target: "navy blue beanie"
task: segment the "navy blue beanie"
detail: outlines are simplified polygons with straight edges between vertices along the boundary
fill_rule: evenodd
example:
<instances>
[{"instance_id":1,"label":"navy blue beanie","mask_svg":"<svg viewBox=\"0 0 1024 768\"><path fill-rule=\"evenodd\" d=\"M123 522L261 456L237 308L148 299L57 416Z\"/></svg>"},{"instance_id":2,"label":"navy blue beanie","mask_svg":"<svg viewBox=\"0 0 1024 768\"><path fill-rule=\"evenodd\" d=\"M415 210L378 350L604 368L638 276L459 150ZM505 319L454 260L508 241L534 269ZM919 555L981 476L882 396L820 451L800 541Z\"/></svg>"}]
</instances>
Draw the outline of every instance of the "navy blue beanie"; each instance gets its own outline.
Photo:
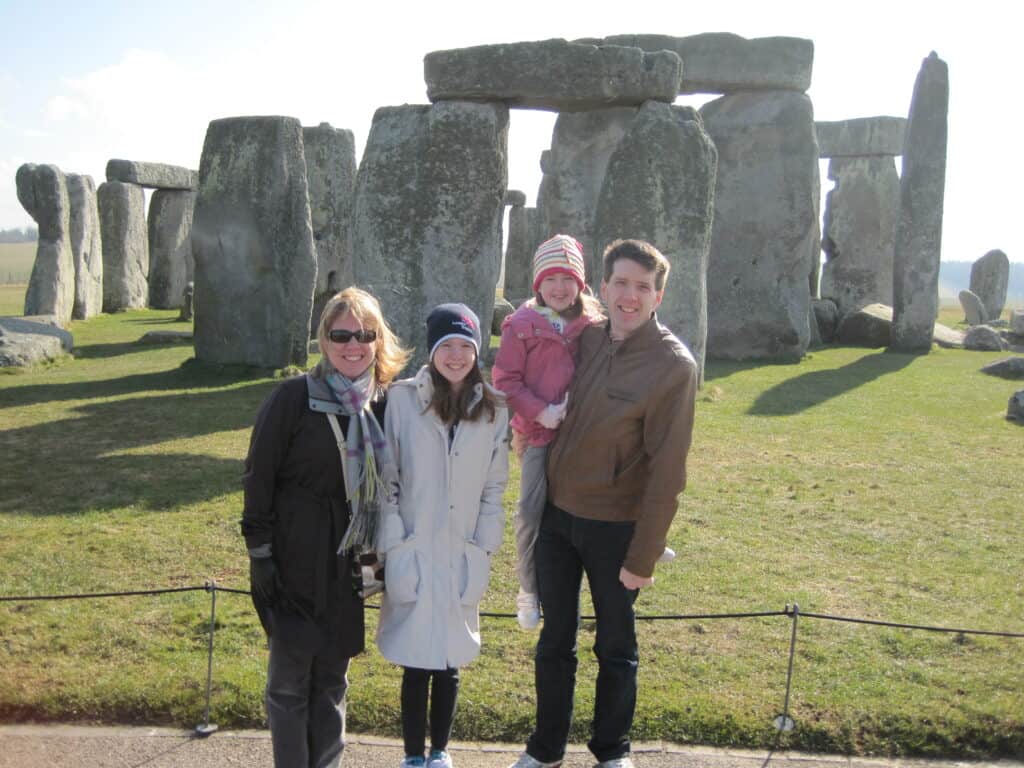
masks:
<instances>
[{"instance_id":1,"label":"navy blue beanie","mask_svg":"<svg viewBox=\"0 0 1024 768\"><path fill-rule=\"evenodd\" d=\"M466 304L456 303L446 303L436 307L431 311L426 320L427 338L427 345L429 349L429 355L428 359L432 359L435 350L445 340L456 337L468 340L474 345L478 359L481 343L480 323L477 316Z\"/></svg>"}]
</instances>

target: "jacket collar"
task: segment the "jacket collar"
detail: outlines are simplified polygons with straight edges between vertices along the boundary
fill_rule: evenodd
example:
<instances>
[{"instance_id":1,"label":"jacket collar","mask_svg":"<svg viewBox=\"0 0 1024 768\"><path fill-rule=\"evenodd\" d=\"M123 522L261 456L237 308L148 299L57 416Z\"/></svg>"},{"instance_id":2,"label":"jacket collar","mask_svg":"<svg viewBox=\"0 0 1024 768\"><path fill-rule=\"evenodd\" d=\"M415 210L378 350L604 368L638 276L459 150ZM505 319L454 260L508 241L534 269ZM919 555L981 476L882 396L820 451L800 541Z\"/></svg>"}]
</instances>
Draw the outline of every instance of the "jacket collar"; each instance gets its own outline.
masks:
<instances>
[{"instance_id":1,"label":"jacket collar","mask_svg":"<svg viewBox=\"0 0 1024 768\"><path fill-rule=\"evenodd\" d=\"M638 328L624 340L616 342L611 339L610 332L610 320L606 321L603 326L606 340L611 345L617 346L618 350L643 351L657 345L662 335L662 328L655 312L649 320Z\"/></svg>"}]
</instances>

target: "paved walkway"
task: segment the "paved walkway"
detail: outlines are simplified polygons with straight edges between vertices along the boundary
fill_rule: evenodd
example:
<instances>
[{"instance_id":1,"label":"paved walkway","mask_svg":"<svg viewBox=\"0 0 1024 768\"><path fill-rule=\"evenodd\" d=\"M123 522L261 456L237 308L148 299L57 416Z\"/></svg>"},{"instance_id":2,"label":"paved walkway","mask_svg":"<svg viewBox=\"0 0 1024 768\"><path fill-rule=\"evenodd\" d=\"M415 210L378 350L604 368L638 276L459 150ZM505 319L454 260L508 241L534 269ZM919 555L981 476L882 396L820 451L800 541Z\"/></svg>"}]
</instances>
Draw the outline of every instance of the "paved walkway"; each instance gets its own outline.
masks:
<instances>
[{"instance_id":1,"label":"paved walkway","mask_svg":"<svg viewBox=\"0 0 1024 768\"><path fill-rule=\"evenodd\" d=\"M219 731L206 738L195 738L192 732L173 729L136 727L93 727L58 725L0 725L0 768L80 768L220 768L240 765L249 768L273 768L268 731ZM1024 768L1024 763L1008 761L976 762L865 759L837 756L685 747L666 743L635 744L633 757L638 768L954 768L965 766L972 768ZM403 755L399 740L352 734L343 761L344 768L396 768ZM452 743L450 750L457 768L505 768L515 760L522 745L465 743ZM590 768L594 761L583 746L573 746L564 764L566 768Z\"/></svg>"}]
</instances>

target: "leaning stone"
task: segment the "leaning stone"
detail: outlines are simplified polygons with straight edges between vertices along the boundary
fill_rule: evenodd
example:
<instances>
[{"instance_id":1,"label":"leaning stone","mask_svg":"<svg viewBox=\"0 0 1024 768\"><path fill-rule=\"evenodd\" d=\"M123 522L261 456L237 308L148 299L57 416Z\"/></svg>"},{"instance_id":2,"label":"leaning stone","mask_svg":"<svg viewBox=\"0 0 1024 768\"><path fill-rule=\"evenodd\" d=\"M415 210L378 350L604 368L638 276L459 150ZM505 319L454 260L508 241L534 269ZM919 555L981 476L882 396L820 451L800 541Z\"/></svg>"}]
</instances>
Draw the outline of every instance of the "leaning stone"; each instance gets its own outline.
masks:
<instances>
[{"instance_id":1,"label":"leaning stone","mask_svg":"<svg viewBox=\"0 0 1024 768\"><path fill-rule=\"evenodd\" d=\"M965 335L964 344L965 349L977 351L1002 351L1006 349L1006 345L998 331L990 326L984 325L976 325L968 329Z\"/></svg>"},{"instance_id":2,"label":"leaning stone","mask_svg":"<svg viewBox=\"0 0 1024 768\"><path fill-rule=\"evenodd\" d=\"M841 315L872 303L892 304L892 283L895 227L899 206L899 179L893 157L865 157L861 158L834 158L829 162L828 177L836 182L835 187L827 193L822 238L822 249L826 257L821 273L820 295L834 299Z\"/></svg>"},{"instance_id":3,"label":"leaning stone","mask_svg":"<svg viewBox=\"0 0 1024 768\"><path fill-rule=\"evenodd\" d=\"M815 322L822 343L829 343L834 340L839 318L838 308L834 301L827 299L812 299L811 305Z\"/></svg>"},{"instance_id":4,"label":"leaning stone","mask_svg":"<svg viewBox=\"0 0 1024 768\"><path fill-rule=\"evenodd\" d=\"M497 298L495 301L490 331L492 335L501 336L501 327L506 317L514 313L515 308L510 302L503 298Z\"/></svg>"},{"instance_id":5,"label":"leaning stone","mask_svg":"<svg viewBox=\"0 0 1024 768\"><path fill-rule=\"evenodd\" d=\"M271 116L218 119L209 124L202 151L192 233L193 254L195 261L195 358L219 364L238 364L274 368L305 364L316 274L316 254L314 248L301 124L294 118Z\"/></svg>"},{"instance_id":6,"label":"leaning stone","mask_svg":"<svg viewBox=\"0 0 1024 768\"><path fill-rule=\"evenodd\" d=\"M559 233L571 235L583 245L587 282L596 287L600 281L601 264L595 234L595 219L599 198L610 159L629 130L638 110L624 107L559 115L553 128L551 149L542 154L543 175L537 206L546 229L552 235Z\"/></svg>"},{"instance_id":7,"label":"leaning stone","mask_svg":"<svg viewBox=\"0 0 1024 768\"><path fill-rule=\"evenodd\" d=\"M148 332L139 339L138 343L146 345L153 345L183 343L191 343L193 340L193 332L189 331L158 330Z\"/></svg>"},{"instance_id":8,"label":"leaning stone","mask_svg":"<svg viewBox=\"0 0 1024 768\"><path fill-rule=\"evenodd\" d=\"M351 221L356 172L355 142L352 131L345 129L335 129L327 122L315 127L303 127L303 136L309 194L311 221L317 257L317 279L311 321L310 336L316 336L316 326L323 308L332 295L353 283L351 244Z\"/></svg>"},{"instance_id":9,"label":"leaning stone","mask_svg":"<svg viewBox=\"0 0 1024 768\"><path fill-rule=\"evenodd\" d=\"M947 65L933 52L924 61L916 81L909 114L902 165L900 209L894 253L894 311L892 345L898 351L925 352L930 350L938 303L938 277L940 264L947 139L949 84Z\"/></svg>"},{"instance_id":10,"label":"leaning stone","mask_svg":"<svg viewBox=\"0 0 1024 768\"><path fill-rule=\"evenodd\" d=\"M504 212L503 200L507 184L507 149L508 111L503 105L444 102L430 106L412 105L379 108L375 114L358 173L353 224L353 248L356 281L380 300L384 315L405 344L415 348L413 367L427 361L424 320L431 307L458 299L468 305L489 327L501 259L500 223Z\"/></svg>"},{"instance_id":11,"label":"leaning stone","mask_svg":"<svg viewBox=\"0 0 1024 768\"><path fill-rule=\"evenodd\" d=\"M673 331L690 349L698 365L698 377L702 382L707 334L707 298L706 281L714 204L717 152L695 109L650 101L637 111L609 160L594 216L595 254L602 253L611 242L624 236L645 240L655 245L671 263L671 278L667 283L658 313L659 321Z\"/></svg>"},{"instance_id":12,"label":"leaning stone","mask_svg":"<svg viewBox=\"0 0 1024 768\"><path fill-rule=\"evenodd\" d=\"M66 179L70 208L69 228L71 249L75 268L75 299L72 315L74 319L87 319L102 312L103 292L103 256L96 188L91 176L68 173Z\"/></svg>"},{"instance_id":13,"label":"leaning stone","mask_svg":"<svg viewBox=\"0 0 1024 768\"><path fill-rule=\"evenodd\" d=\"M932 340L940 347L947 348L962 349L964 346L965 333L936 322L934 327Z\"/></svg>"},{"instance_id":14,"label":"leaning stone","mask_svg":"<svg viewBox=\"0 0 1024 768\"><path fill-rule=\"evenodd\" d=\"M181 307L185 286L193 280L194 266L191 243L191 234L195 201L195 192L188 190L158 189L152 193L148 219L148 235L150 251L149 304L153 308L168 309Z\"/></svg>"},{"instance_id":15,"label":"leaning stone","mask_svg":"<svg viewBox=\"0 0 1024 768\"><path fill-rule=\"evenodd\" d=\"M871 304L845 315L839 323L836 334L837 341L845 345L873 347L884 347L889 346L893 312L892 308L881 304Z\"/></svg>"},{"instance_id":16,"label":"leaning stone","mask_svg":"<svg viewBox=\"0 0 1024 768\"><path fill-rule=\"evenodd\" d=\"M897 156L903 154L904 136L907 122L906 118L889 116L877 116L836 121L820 121L815 123L820 158L878 156Z\"/></svg>"},{"instance_id":17,"label":"leaning stone","mask_svg":"<svg viewBox=\"0 0 1024 768\"><path fill-rule=\"evenodd\" d=\"M424 70L430 102L462 100L504 103L508 106L552 110L561 112L640 104L651 99L672 103L679 91L683 63L676 54L663 50L647 54L636 47L579 45L559 38L544 41L489 45L431 52L424 57Z\"/></svg>"},{"instance_id":18,"label":"leaning stone","mask_svg":"<svg viewBox=\"0 0 1024 768\"><path fill-rule=\"evenodd\" d=\"M100 185L97 192L102 238L104 281L103 311L108 313L146 307L148 298L149 250L145 211L145 198L143 188L139 185L117 181L109 181Z\"/></svg>"},{"instance_id":19,"label":"leaning stone","mask_svg":"<svg viewBox=\"0 0 1024 768\"><path fill-rule=\"evenodd\" d=\"M807 91L811 83L814 48L812 40L789 37L771 37L747 39L731 33L705 33L684 37L661 35L617 35L600 40L588 39L577 41L600 45L617 45L637 47L650 52L662 50L674 51L683 62L683 76L679 93L726 93L756 90L784 90Z\"/></svg>"},{"instance_id":20,"label":"leaning stone","mask_svg":"<svg viewBox=\"0 0 1024 768\"><path fill-rule=\"evenodd\" d=\"M106 167L106 181L117 181L135 184L145 187L163 189L195 190L198 182L198 172L183 167L165 164L133 161L121 159L110 159Z\"/></svg>"},{"instance_id":21,"label":"leaning stone","mask_svg":"<svg viewBox=\"0 0 1024 768\"><path fill-rule=\"evenodd\" d=\"M985 323L986 315L986 309L984 303L976 294L969 290L961 290L958 295L959 301L965 313L965 322L971 326L981 325Z\"/></svg>"},{"instance_id":22,"label":"leaning stone","mask_svg":"<svg viewBox=\"0 0 1024 768\"><path fill-rule=\"evenodd\" d=\"M998 319L1001 315L1005 305L1008 287L1009 275L1009 261L1007 255L1001 250L995 249L988 252L972 264L970 276L970 290L978 296L983 303L987 312L986 321Z\"/></svg>"},{"instance_id":23,"label":"leaning stone","mask_svg":"<svg viewBox=\"0 0 1024 768\"><path fill-rule=\"evenodd\" d=\"M1010 357L987 364L980 369L981 372L990 375L1008 379L1024 379L1024 357Z\"/></svg>"},{"instance_id":24,"label":"leaning stone","mask_svg":"<svg viewBox=\"0 0 1024 768\"><path fill-rule=\"evenodd\" d=\"M1024 336L1024 310L1012 310L1010 316L1009 328L1011 333L1018 335Z\"/></svg>"},{"instance_id":25,"label":"leaning stone","mask_svg":"<svg viewBox=\"0 0 1024 768\"><path fill-rule=\"evenodd\" d=\"M819 212L820 184L811 101L806 95L789 90L731 94L704 105L700 110L706 130L718 150L718 170L714 201L714 218L708 272L708 330L707 353L710 358L747 359L756 358L799 359L808 347L811 273L816 272L820 250Z\"/></svg>"},{"instance_id":26,"label":"leaning stone","mask_svg":"<svg viewBox=\"0 0 1024 768\"><path fill-rule=\"evenodd\" d=\"M1020 390L1009 398L1006 419L1013 420L1024 423L1024 390Z\"/></svg>"},{"instance_id":27,"label":"leaning stone","mask_svg":"<svg viewBox=\"0 0 1024 768\"><path fill-rule=\"evenodd\" d=\"M53 314L63 326L71 319L75 300L75 269L70 237L70 203L64 174L54 165L23 164L16 173L16 188L19 201L38 224L38 237L36 254L25 297L24 315Z\"/></svg>"},{"instance_id":28,"label":"leaning stone","mask_svg":"<svg viewBox=\"0 0 1024 768\"><path fill-rule=\"evenodd\" d=\"M526 205L526 196L524 192L517 190L506 190L503 202L504 207L521 207Z\"/></svg>"}]
</instances>

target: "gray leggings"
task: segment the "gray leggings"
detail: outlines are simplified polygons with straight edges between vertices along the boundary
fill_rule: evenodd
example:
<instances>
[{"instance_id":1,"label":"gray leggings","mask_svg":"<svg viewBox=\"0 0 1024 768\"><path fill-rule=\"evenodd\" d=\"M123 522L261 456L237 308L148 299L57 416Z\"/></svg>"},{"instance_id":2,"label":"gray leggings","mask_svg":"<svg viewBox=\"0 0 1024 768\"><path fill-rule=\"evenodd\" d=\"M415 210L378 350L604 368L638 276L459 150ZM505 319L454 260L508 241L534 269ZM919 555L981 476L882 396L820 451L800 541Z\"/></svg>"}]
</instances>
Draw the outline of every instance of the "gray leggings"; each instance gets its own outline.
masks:
<instances>
[{"instance_id":1,"label":"gray leggings","mask_svg":"<svg viewBox=\"0 0 1024 768\"><path fill-rule=\"evenodd\" d=\"M528 446L521 458L520 500L515 518L515 533L517 553L516 571L522 591L534 594L538 593L534 553L535 546L546 502L547 491L546 476L546 458L548 447L544 446Z\"/></svg>"}]
</instances>

